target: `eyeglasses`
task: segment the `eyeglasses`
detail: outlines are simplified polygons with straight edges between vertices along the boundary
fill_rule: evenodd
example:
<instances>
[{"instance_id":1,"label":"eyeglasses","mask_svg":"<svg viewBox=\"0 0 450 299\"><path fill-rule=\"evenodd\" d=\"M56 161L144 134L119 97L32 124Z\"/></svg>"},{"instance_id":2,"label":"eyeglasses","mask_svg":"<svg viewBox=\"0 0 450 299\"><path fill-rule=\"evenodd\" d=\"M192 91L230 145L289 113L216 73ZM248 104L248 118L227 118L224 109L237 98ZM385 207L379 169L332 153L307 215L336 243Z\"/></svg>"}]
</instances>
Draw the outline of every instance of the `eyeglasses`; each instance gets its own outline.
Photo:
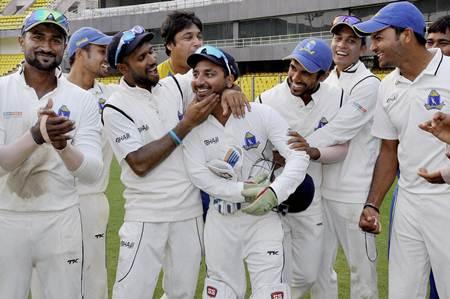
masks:
<instances>
[{"instance_id":1,"label":"eyeglasses","mask_svg":"<svg viewBox=\"0 0 450 299\"><path fill-rule=\"evenodd\" d=\"M116 66L118 62L118 58L123 46L126 45L130 44L131 42L135 40L136 36L142 34L146 31L145 30L142 26L136 25L131 29L127 31L123 32L116 50L116 51L114 63Z\"/></svg>"},{"instance_id":2,"label":"eyeglasses","mask_svg":"<svg viewBox=\"0 0 450 299\"><path fill-rule=\"evenodd\" d=\"M359 17L355 16L341 15L343 16L338 16L333 20L332 25L333 26L339 23L344 23L352 26L362 21Z\"/></svg>"},{"instance_id":3,"label":"eyeglasses","mask_svg":"<svg viewBox=\"0 0 450 299\"><path fill-rule=\"evenodd\" d=\"M64 29L67 35L69 31L69 27L68 20L65 15L57 11L44 8L40 8L42 9L37 9L30 13L25 19L22 28L22 33L28 30L29 27L37 23L46 22L54 23L58 25Z\"/></svg>"},{"instance_id":4,"label":"eyeglasses","mask_svg":"<svg viewBox=\"0 0 450 299\"><path fill-rule=\"evenodd\" d=\"M229 62L226 56L222 51L217 48L210 46L205 46L198 48L196 51L197 54L204 54L208 55L213 56L218 59L223 59L223 60L225 63L229 75L233 74L231 71L230 67Z\"/></svg>"}]
</instances>

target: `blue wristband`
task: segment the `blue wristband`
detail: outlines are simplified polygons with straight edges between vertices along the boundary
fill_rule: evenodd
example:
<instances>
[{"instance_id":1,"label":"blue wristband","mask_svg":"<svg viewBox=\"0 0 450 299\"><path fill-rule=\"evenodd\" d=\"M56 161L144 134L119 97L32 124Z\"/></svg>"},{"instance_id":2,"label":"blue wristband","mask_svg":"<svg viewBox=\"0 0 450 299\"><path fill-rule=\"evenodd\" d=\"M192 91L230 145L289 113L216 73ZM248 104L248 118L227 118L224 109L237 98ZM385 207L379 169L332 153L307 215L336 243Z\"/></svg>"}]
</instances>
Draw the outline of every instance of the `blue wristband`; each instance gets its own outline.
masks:
<instances>
[{"instance_id":1,"label":"blue wristband","mask_svg":"<svg viewBox=\"0 0 450 299\"><path fill-rule=\"evenodd\" d=\"M173 130L170 130L168 133L169 135L173 141L177 146L182 144L182 141L181 140Z\"/></svg>"}]
</instances>

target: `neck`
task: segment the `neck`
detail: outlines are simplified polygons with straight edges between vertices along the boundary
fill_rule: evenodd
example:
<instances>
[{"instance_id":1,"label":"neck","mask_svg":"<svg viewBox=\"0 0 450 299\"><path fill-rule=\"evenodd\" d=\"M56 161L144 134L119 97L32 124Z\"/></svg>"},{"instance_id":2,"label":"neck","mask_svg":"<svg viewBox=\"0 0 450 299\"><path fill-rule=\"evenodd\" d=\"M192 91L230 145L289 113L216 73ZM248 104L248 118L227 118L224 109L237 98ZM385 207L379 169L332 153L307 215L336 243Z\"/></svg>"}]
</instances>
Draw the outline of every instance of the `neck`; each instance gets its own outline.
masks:
<instances>
[{"instance_id":1,"label":"neck","mask_svg":"<svg viewBox=\"0 0 450 299\"><path fill-rule=\"evenodd\" d=\"M24 66L24 75L25 81L28 86L32 87L35 91L39 99L40 98L57 87L57 79L55 75L55 70L46 71L40 70L29 64L25 62Z\"/></svg>"},{"instance_id":2,"label":"neck","mask_svg":"<svg viewBox=\"0 0 450 299\"><path fill-rule=\"evenodd\" d=\"M405 55L403 59L397 67L399 68L401 75L411 81L414 81L419 74L424 70L432 59L433 58L433 54L424 48L421 47L416 50L411 51L409 55Z\"/></svg>"},{"instance_id":3,"label":"neck","mask_svg":"<svg viewBox=\"0 0 450 299\"><path fill-rule=\"evenodd\" d=\"M136 87L136 86L140 88L148 90L150 92L152 92L152 87L154 87L149 84L150 85L136 83L133 79L129 77L124 75L124 79L127 84L132 87Z\"/></svg>"},{"instance_id":4,"label":"neck","mask_svg":"<svg viewBox=\"0 0 450 299\"><path fill-rule=\"evenodd\" d=\"M176 62L172 57L170 58L169 59L169 64L171 68L174 72L176 74L183 74L187 73L190 69L190 67L186 64L180 63L176 63Z\"/></svg>"},{"instance_id":5,"label":"neck","mask_svg":"<svg viewBox=\"0 0 450 299\"><path fill-rule=\"evenodd\" d=\"M340 64L336 64L336 72L338 77L340 76L341 72L342 72L348 68L356 64L357 62L356 60L356 62L349 64L344 64L346 65Z\"/></svg>"},{"instance_id":6,"label":"neck","mask_svg":"<svg viewBox=\"0 0 450 299\"><path fill-rule=\"evenodd\" d=\"M226 115L223 114L223 110L221 105L219 104L217 104L211 113L224 127L231 114L231 112L229 108L228 111Z\"/></svg>"},{"instance_id":7,"label":"neck","mask_svg":"<svg viewBox=\"0 0 450 299\"><path fill-rule=\"evenodd\" d=\"M94 74L75 64L74 64L71 69L67 77L68 80L78 86L86 90L87 90L91 89L94 85L95 79L95 74Z\"/></svg>"}]
</instances>

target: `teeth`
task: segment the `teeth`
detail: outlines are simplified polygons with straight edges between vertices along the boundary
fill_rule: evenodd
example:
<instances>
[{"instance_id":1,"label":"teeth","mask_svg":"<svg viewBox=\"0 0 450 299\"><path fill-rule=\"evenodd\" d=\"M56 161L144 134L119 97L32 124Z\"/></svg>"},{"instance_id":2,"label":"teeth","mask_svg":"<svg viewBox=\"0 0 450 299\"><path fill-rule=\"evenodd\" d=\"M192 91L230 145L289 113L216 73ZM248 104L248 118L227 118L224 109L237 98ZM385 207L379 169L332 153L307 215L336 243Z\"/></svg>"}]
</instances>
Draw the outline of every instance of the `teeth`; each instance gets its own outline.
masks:
<instances>
[{"instance_id":1,"label":"teeth","mask_svg":"<svg viewBox=\"0 0 450 299\"><path fill-rule=\"evenodd\" d=\"M340 51L337 51L336 54L342 56L347 56L348 54L344 52Z\"/></svg>"}]
</instances>

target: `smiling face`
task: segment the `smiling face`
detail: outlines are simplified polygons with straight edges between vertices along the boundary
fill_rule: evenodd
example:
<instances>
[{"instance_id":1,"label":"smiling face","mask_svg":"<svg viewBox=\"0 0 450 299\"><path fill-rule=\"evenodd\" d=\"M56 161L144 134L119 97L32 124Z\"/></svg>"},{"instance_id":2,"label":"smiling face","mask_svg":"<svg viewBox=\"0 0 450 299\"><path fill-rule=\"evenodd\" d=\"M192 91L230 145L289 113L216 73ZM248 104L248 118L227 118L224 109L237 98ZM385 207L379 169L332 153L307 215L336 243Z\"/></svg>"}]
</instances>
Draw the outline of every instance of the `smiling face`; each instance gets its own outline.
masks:
<instances>
[{"instance_id":1,"label":"smiling face","mask_svg":"<svg viewBox=\"0 0 450 299\"><path fill-rule=\"evenodd\" d=\"M21 45L25 58L25 63L32 66L37 69L43 71L52 71L61 64L66 44L66 37L56 25L44 23L36 26L26 32L23 36L19 37L19 44Z\"/></svg>"},{"instance_id":2,"label":"smiling face","mask_svg":"<svg viewBox=\"0 0 450 299\"><path fill-rule=\"evenodd\" d=\"M193 79L191 85L193 90L196 95L198 100L200 101L206 97L214 93L220 95L224 89L233 85L233 76L226 76L223 68L215 64L208 60L204 59L197 63L193 70Z\"/></svg>"},{"instance_id":3,"label":"smiling face","mask_svg":"<svg viewBox=\"0 0 450 299\"><path fill-rule=\"evenodd\" d=\"M159 79L159 75L157 71L156 54L151 43L149 42L145 42L138 47L129 55L125 57L123 63L119 63L117 66L119 70L125 77L126 81L130 84L135 84L142 88L148 89L149 90L158 83Z\"/></svg>"},{"instance_id":4,"label":"smiling face","mask_svg":"<svg viewBox=\"0 0 450 299\"><path fill-rule=\"evenodd\" d=\"M95 77L106 77L107 73L109 67L106 58L106 46L102 45L89 44L89 46L85 48L81 49L80 53L82 58L81 59L82 64L86 70L95 75Z\"/></svg>"},{"instance_id":5,"label":"smiling face","mask_svg":"<svg viewBox=\"0 0 450 299\"><path fill-rule=\"evenodd\" d=\"M288 72L287 79L291 94L298 97L309 97L317 88L322 78L319 75L319 73L309 73L299 62L294 59L291 59Z\"/></svg>"},{"instance_id":6,"label":"smiling face","mask_svg":"<svg viewBox=\"0 0 450 299\"><path fill-rule=\"evenodd\" d=\"M402 38L403 33L397 36L395 29L390 27L371 34L371 44L370 49L377 55L380 67L386 67L391 66L398 67L403 60L404 54L407 52L402 41L403 37Z\"/></svg>"},{"instance_id":7,"label":"smiling face","mask_svg":"<svg viewBox=\"0 0 450 299\"><path fill-rule=\"evenodd\" d=\"M332 52L333 56L333 60L339 70L343 70L351 65L356 63L361 55L365 51L365 46L362 46L362 39L356 35L354 31L350 27L342 24L333 36L331 43Z\"/></svg>"},{"instance_id":8,"label":"smiling face","mask_svg":"<svg viewBox=\"0 0 450 299\"><path fill-rule=\"evenodd\" d=\"M427 38L426 47L429 48L440 48L445 56L450 56L450 28L447 28L446 32L445 34L440 32L432 32L428 34Z\"/></svg>"}]
</instances>

